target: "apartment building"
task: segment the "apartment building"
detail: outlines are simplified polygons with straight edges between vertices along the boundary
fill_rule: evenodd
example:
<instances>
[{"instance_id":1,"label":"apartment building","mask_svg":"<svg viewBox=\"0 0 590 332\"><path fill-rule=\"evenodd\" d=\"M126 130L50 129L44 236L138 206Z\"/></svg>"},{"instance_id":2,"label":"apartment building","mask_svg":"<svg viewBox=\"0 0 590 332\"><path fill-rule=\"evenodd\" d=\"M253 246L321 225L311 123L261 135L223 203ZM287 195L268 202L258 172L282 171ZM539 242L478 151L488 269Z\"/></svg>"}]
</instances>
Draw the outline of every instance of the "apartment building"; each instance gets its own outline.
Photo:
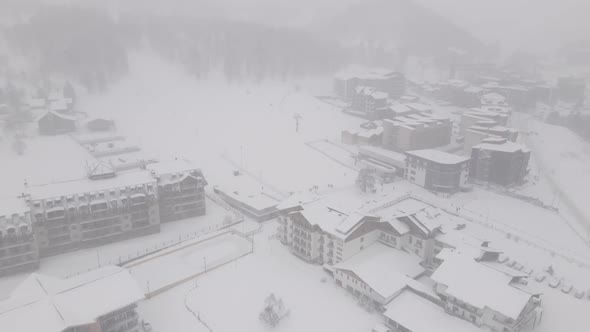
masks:
<instances>
[{"instance_id":1,"label":"apartment building","mask_svg":"<svg viewBox=\"0 0 590 332\"><path fill-rule=\"evenodd\" d=\"M86 331L109 332L137 332L142 331L139 316L137 312L137 302L144 298L143 293L127 270L116 266L110 266L65 279L39 274L32 274L21 283L12 293L8 299L0 302L0 326L11 327L16 331L73 332Z\"/></svg>"},{"instance_id":2,"label":"apartment building","mask_svg":"<svg viewBox=\"0 0 590 332\"><path fill-rule=\"evenodd\" d=\"M39 257L38 250L32 228L30 210L24 201L15 197L14 199L0 199L0 277L2 276L36 269L39 265Z\"/></svg>"},{"instance_id":3,"label":"apartment building","mask_svg":"<svg viewBox=\"0 0 590 332\"><path fill-rule=\"evenodd\" d=\"M403 152L410 150L428 149L451 144L452 124L449 118L423 113L425 114L413 114L383 121L383 129L382 144L385 148L396 151Z\"/></svg>"},{"instance_id":4,"label":"apartment building","mask_svg":"<svg viewBox=\"0 0 590 332\"><path fill-rule=\"evenodd\" d=\"M425 150L406 151L406 163L405 178L412 183L416 184L429 190L451 193L457 192L466 187L469 175L469 169L470 159L468 158L436 150L426 149Z\"/></svg>"},{"instance_id":5,"label":"apartment building","mask_svg":"<svg viewBox=\"0 0 590 332\"><path fill-rule=\"evenodd\" d=\"M160 222L156 181L149 172L144 170L120 173L116 173L104 165L99 165L84 179L28 187L26 200L31 210L33 229L41 256L47 256L80 248L99 245L131 237L159 232Z\"/></svg>"},{"instance_id":6,"label":"apartment building","mask_svg":"<svg viewBox=\"0 0 590 332\"><path fill-rule=\"evenodd\" d=\"M443 299L447 313L461 318L481 327L485 327L497 332L514 332L531 329L537 326L542 319L541 294L528 287L528 275L497 262L492 254L492 259L487 259L483 257L476 258L462 253L449 251L441 264L430 278L435 282L434 290Z\"/></svg>"},{"instance_id":7,"label":"apartment building","mask_svg":"<svg viewBox=\"0 0 590 332\"><path fill-rule=\"evenodd\" d=\"M383 68L352 67L346 69L335 76L333 89L344 101L351 101L355 92L355 89L359 86L366 86L371 87L386 93L392 98L398 98L404 94L406 85L406 80L403 74Z\"/></svg>"},{"instance_id":8,"label":"apartment building","mask_svg":"<svg viewBox=\"0 0 590 332\"><path fill-rule=\"evenodd\" d=\"M474 108L462 113L461 117L460 128L461 135L465 135L466 130L474 126L488 127L497 126L507 126L509 121L510 117L509 113L486 110L482 108Z\"/></svg>"},{"instance_id":9,"label":"apartment building","mask_svg":"<svg viewBox=\"0 0 590 332\"><path fill-rule=\"evenodd\" d=\"M487 125L477 125L469 128L465 131L464 136L464 152L471 155L471 149L476 145L481 143L487 139L505 139L509 141L516 142L518 138L519 132L515 129L502 126L495 125L491 126Z\"/></svg>"},{"instance_id":10,"label":"apartment building","mask_svg":"<svg viewBox=\"0 0 590 332\"><path fill-rule=\"evenodd\" d=\"M503 139L490 138L492 139L486 139L480 144L473 146L471 155L470 176L476 181L492 183L504 186L508 186L523 183L528 172L528 164L531 152L525 146Z\"/></svg>"},{"instance_id":11,"label":"apartment building","mask_svg":"<svg viewBox=\"0 0 590 332\"><path fill-rule=\"evenodd\" d=\"M176 160L174 161L153 163L146 166L146 169L150 172L157 182L159 198L159 210L161 222L167 222L191 217L204 215L206 212L206 199L204 189L207 183L200 169L190 162L186 160Z\"/></svg>"},{"instance_id":12,"label":"apartment building","mask_svg":"<svg viewBox=\"0 0 590 332\"><path fill-rule=\"evenodd\" d=\"M354 90L351 103L351 109L354 113L373 120L382 118L387 114L388 94L374 87L366 86L357 86Z\"/></svg>"}]
</instances>

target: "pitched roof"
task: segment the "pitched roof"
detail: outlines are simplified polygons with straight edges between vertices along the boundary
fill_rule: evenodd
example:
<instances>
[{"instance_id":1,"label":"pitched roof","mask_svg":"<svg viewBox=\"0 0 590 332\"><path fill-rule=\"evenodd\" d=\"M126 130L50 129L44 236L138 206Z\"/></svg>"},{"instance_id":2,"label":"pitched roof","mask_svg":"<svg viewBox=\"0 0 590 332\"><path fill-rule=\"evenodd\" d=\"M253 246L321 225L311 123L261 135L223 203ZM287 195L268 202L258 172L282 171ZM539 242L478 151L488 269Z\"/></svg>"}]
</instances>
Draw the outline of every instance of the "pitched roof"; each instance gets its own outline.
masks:
<instances>
[{"instance_id":1,"label":"pitched roof","mask_svg":"<svg viewBox=\"0 0 590 332\"><path fill-rule=\"evenodd\" d=\"M426 270L420 265L421 259L401 250L395 249L378 242L376 242L348 259L334 266L334 269L351 271L375 292L385 299L389 298L407 286L408 279L413 279L418 277Z\"/></svg>"},{"instance_id":2,"label":"pitched roof","mask_svg":"<svg viewBox=\"0 0 590 332\"><path fill-rule=\"evenodd\" d=\"M478 262L468 255L457 253L453 254L449 253L441 265L434 273L431 278L436 282L447 286L446 293L464 302L481 309L488 308L501 313L505 316L516 320L531 298L532 294L514 286L511 283L513 275Z\"/></svg>"},{"instance_id":3,"label":"pitched roof","mask_svg":"<svg viewBox=\"0 0 590 332\"><path fill-rule=\"evenodd\" d=\"M17 331L28 332L44 331L49 332L60 332L69 327L90 324L94 322L101 316L135 303L144 297L142 292L127 270L116 266L109 266L77 276L65 279L61 279L36 273L32 274L19 285L7 300L0 302L0 326L13 327L18 327Z\"/></svg>"}]
</instances>

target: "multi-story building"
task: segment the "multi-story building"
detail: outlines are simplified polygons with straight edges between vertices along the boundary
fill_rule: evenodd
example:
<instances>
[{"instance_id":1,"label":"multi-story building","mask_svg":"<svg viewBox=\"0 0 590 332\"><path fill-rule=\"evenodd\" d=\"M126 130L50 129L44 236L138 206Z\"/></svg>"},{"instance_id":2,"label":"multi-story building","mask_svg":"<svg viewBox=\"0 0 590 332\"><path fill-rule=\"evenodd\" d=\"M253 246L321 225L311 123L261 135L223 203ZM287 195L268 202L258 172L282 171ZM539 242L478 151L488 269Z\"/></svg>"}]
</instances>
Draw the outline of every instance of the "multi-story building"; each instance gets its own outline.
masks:
<instances>
[{"instance_id":1,"label":"multi-story building","mask_svg":"<svg viewBox=\"0 0 590 332\"><path fill-rule=\"evenodd\" d=\"M22 199L4 199L0 200L0 276L36 269L39 264L39 259L38 250L31 224L30 210Z\"/></svg>"},{"instance_id":2,"label":"multi-story building","mask_svg":"<svg viewBox=\"0 0 590 332\"><path fill-rule=\"evenodd\" d=\"M157 180L159 199L159 205L160 221L165 222L203 215L206 213L206 201L204 189L207 183L201 171L190 162L185 160L174 160L176 161L154 163L145 166Z\"/></svg>"},{"instance_id":3,"label":"multi-story building","mask_svg":"<svg viewBox=\"0 0 590 332\"><path fill-rule=\"evenodd\" d=\"M410 150L428 149L446 145L451 142L452 126L450 119L429 114L413 114L405 116L388 119L383 121L383 131L382 146L388 149L402 152Z\"/></svg>"},{"instance_id":4,"label":"multi-story building","mask_svg":"<svg viewBox=\"0 0 590 332\"><path fill-rule=\"evenodd\" d=\"M397 98L403 95L405 91L406 81L403 74L383 68L350 68L345 71L337 75L334 80L334 90L340 97L346 101L350 101L353 97L355 90L358 86L366 86L375 88L388 94L392 98Z\"/></svg>"},{"instance_id":5,"label":"multi-story building","mask_svg":"<svg viewBox=\"0 0 590 332\"><path fill-rule=\"evenodd\" d=\"M61 279L44 275L32 274L16 288L8 299L0 302L0 325L15 331L74 332L86 331L107 332L136 332L143 331L137 311L137 302L144 298L143 293L127 270L116 266L109 266L65 279Z\"/></svg>"},{"instance_id":6,"label":"multi-story building","mask_svg":"<svg viewBox=\"0 0 590 332\"><path fill-rule=\"evenodd\" d=\"M462 188L466 187L469 175L469 158L456 155L436 150L424 150L406 151L406 165L405 178L412 183L416 184L429 190L452 193L458 191Z\"/></svg>"},{"instance_id":7,"label":"multi-story building","mask_svg":"<svg viewBox=\"0 0 590 332\"><path fill-rule=\"evenodd\" d=\"M531 152L525 146L502 139L493 138L486 139L480 144L473 146L471 156L470 177L476 181L488 182L506 186L522 183L528 171L528 164Z\"/></svg>"},{"instance_id":8,"label":"multi-story building","mask_svg":"<svg viewBox=\"0 0 590 332\"><path fill-rule=\"evenodd\" d=\"M501 264L494 259L494 255L475 258L470 255L457 252L447 252L442 263L430 277L435 283L434 289L444 302L447 313L460 317L478 326L482 326L498 332L515 332L533 328L539 324L542 318L541 295L528 287L527 274Z\"/></svg>"},{"instance_id":9,"label":"multi-story building","mask_svg":"<svg viewBox=\"0 0 590 332\"><path fill-rule=\"evenodd\" d=\"M485 110L481 108L475 108L462 113L461 117L460 130L462 135L465 135L466 130L474 126L488 127L497 126L506 126L508 123L510 117L509 113L503 112L498 112L489 110Z\"/></svg>"},{"instance_id":10,"label":"multi-story building","mask_svg":"<svg viewBox=\"0 0 590 332\"><path fill-rule=\"evenodd\" d=\"M482 142L486 139L493 138L505 139L513 142L517 142L519 132L515 129L502 126L493 125L493 126L480 125L478 126L473 126L467 129L464 134L464 153L471 154L472 147Z\"/></svg>"},{"instance_id":11,"label":"multi-story building","mask_svg":"<svg viewBox=\"0 0 590 332\"><path fill-rule=\"evenodd\" d=\"M42 257L76 249L110 242L141 235L159 232L160 224L156 181L149 172L144 170L122 173L116 173L104 165L99 165L84 179L28 187L26 199L31 209L33 229Z\"/></svg>"},{"instance_id":12,"label":"multi-story building","mask_svg":"<svg viewBox=\"0 0 590 332\"><path fill-rule=\"evenodd\" d=\"M383 118L389 110L387 108L388 94L378 90L374 87L364 86L357 86L354 90L351 103L351 108L354 113L373 120Z\"/></svg>"}]
</instances>

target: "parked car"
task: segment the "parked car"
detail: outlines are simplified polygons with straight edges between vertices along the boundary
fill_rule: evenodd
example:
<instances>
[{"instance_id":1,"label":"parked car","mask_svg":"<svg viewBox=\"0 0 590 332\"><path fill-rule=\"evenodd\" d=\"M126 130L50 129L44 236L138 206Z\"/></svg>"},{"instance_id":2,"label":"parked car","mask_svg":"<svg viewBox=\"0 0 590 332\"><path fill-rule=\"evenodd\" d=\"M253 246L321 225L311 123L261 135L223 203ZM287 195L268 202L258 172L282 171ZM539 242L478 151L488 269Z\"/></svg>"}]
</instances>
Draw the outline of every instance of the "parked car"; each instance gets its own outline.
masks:
<instances>
[{"instance_id":1,"label":"parked car","mask_svg":"<svg viewBox=\"0 0 590 332\"><path fill-rule=\"evenodd\" d=\"M561 283L561 280L557 279L553 278L555 279L550 280L549 285L550 287L555 288L559 287Z\"/></svg>"},{"instance_id":2,"label":"parked car","mask_svg":"<svg viewBox=\"0 0 590 332\"><path fill-rule=\"evenodd\" d=\"M585 294L585 291L581 290L576 290L575 295L576 298L580 299L584 298Z\"/></svg>"},{"instance_id":3,"label":"parked car","mask_svg":"<svg viewBox=\"0 0 590 332\"><path fill-rule=\"evenodd\" d=\"M512 267L514 267L517 263L517 262L513 260L509 260L507 263L507 266Z\"/></svg>"},{"instance_id":4,"label":"parked car","mask_svg":"<svg viewBox=\"0 0 590 332\"><path fill-rule=\"evenodd\" d=\"M144 321L142 321L142 327L144 332L152 332L153 330L151 324Z\"/></svg>"},{"instance_id":5,"label":"parked car","mask_svg":"<svg viewBox=\"0 0 590 332\"><path fill-rule=\"evenodd\" d=\"M536 282L541 282L545 281L546 277L546 275L542 273L537 273L539 274L536 274L534 278Z\"/></svg>"},{"instance_id":6,"label":"parked car","mask_svg":"<svg viewBox=\"0 0 590 332\"><path fill-rule=\"evenodd\" d=\"M519 271L520 271L525 267L522 264L518 263L517 263L512 267L515 269Z\"/></svg>"},{"instance_id":7,"label":"parked car","mask_svg":"<svg viewBox=\"0 0 590 332\"><path fill-rule=\"evenodd\" d=\"M563 293L568 294L571 292L573 287L572 286L569 282L564 282L562 287L561 290Z\"/></svg>"},{"instance_id":8,"label":"parked car","mask_svg":"<svg viewBox=\"0 0 590 332\"><path fill-rule=\"evenodd\" d=\"M505 263L509 260L509 256L504 255L500 255L499 260L498 258L499 263L503 264Z\"/></svg>"}]
</instances>

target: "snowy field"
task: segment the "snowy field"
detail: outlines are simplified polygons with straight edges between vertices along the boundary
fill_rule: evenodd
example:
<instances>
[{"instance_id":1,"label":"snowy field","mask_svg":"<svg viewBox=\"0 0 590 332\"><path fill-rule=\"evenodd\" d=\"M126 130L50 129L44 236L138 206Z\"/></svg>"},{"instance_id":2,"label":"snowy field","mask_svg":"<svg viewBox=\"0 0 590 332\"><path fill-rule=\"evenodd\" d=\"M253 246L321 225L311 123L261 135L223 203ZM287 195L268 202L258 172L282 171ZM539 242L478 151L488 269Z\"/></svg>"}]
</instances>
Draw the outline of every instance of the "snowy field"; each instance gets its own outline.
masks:
<instances>
[{"instance_id":1,"label":"snowy field","mask_svg":"<svg viewBox=\"0 0 590 332\"><path fill-rule=\"evenodd\" d=\"M223 184L231 180L231 171L240 167L247 169L262 183L270 183L283 193L309 188L316 185L325 189L329 183L335 185L353 182L355 175L347 168L322 157L320 153L306 146L304 142L321 139L339 140L341 130L359 125L363 120L342 113L335 107L318 100L304 90L299 91L295 84L272 83L229 85L222 80L213 78L206 82L198 81L184 73L179 69L154 58L139 56L134 63L131 74L112 88L105 96L86 96L82 98L80 108L89 113L115 118L120 133L137 142L148 152L152 152L162 160L175 157L184 157L196 161L202 168L210 183ZM299 133L295 133L295 114L301 114Z\"/></svg>"},{"instance_id":2,"label":"snowy field","mask_svg":"<svg viewBox=\"0 0 590 332\"><path fill-rule=\"evenodd\" d=\"M248 253L251 249L251 243L241 236L231 233L222 233L213 237L184 242L180 247L176 246L125 265L143 290L145 294L149 294L206 271L212 269Z\"/></svg>"},{"instance_id":3,"label":"snowy field","mask_svg":"<svg viewBox=\"0 0 590 332\"><path fill-rule=\"evenodd\" d=\"M348 332L369 331L381 318L376 314L370 314L357 304L356 299L334 284L321 267L303 262L294 256L278 240L270 238L276 230L277 223L266 223L263 232L254 236L255 244L254 253L199 277L194 283L188 283L166 292L140 304L140 313L149 320L156 331L172 331L183 332L208 331L188 311L184 303L200 315L201 319L215 331L270 331L285 332L308 331L333 331ZM264 306L264 300L271 292L280 297L291 313L273 330L259 321L258 316Z\"/></svg>"}]
</instances>

